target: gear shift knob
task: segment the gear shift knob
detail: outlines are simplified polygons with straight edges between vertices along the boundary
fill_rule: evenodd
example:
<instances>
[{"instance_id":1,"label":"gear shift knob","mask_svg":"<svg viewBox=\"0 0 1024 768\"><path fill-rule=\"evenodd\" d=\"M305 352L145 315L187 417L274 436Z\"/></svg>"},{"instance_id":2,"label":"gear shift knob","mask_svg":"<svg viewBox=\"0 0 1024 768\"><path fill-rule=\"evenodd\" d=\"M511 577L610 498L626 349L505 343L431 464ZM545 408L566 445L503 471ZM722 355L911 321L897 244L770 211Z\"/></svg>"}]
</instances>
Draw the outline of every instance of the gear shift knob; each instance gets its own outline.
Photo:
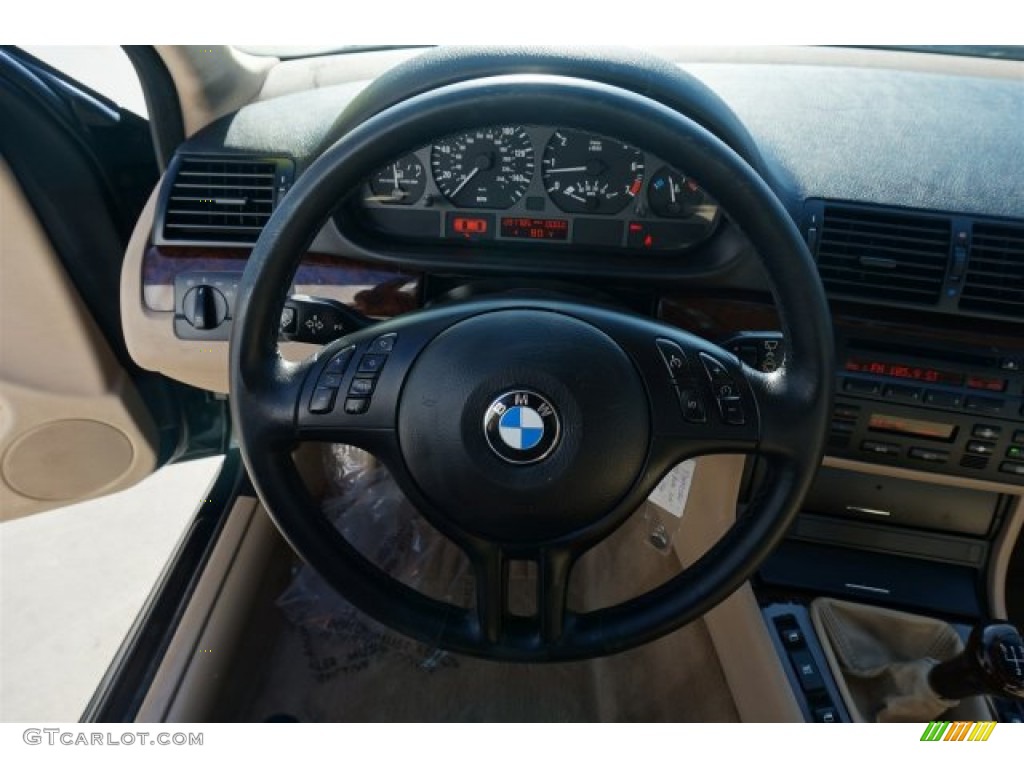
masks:
<instances>
[{"instance_id":1,"label":"gear shift knob","mask_svg":"<svg viewBox=\"0 0 1024 768\"><path fill-rule=\"evenodd\" d=\"M1018 630L1011 624L979 625L972 630L964 650L959 656L934 666L929 675L929 683L936 694L945 699L958 700L969 696L986 694L1024 699L1024 640Z\"/></svg>"}]
</instances>

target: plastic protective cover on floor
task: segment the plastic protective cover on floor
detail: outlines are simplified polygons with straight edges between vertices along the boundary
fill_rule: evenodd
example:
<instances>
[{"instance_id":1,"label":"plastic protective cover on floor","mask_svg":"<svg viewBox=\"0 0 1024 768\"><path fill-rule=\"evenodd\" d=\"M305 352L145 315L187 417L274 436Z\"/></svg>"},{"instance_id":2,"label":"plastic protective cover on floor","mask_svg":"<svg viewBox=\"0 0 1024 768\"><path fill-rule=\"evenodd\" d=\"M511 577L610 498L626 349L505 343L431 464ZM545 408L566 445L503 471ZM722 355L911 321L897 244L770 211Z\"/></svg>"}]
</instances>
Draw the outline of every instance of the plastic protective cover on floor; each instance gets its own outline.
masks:
<instances>
[{"instance_id":1,"label":"plastic protective cover on floor","mask_svg":"<svg viewBox=\"0 0 1024 768\"><path fill-rule=\"evenodd\" d=\"M698 621L659 641L626 653L586 662L533 665L498 663L452 654L393 632L356 610L303 564L277 602L288 622L250 717L260 719L284 713L305 721L452 721L735 720L736 714L704 624ZM369 559L406 584L432 596L466 607L474 604L474 585L468 559L411 507L385 468L356 448L336 446L327 454L328 484L322 510L346 538ZM586 556L577 566L569 596L572 604L589 608L623 599L664 581L679 567L674 557L665 557L663 542L650 537L650 512L634 515L635 525L617 535L618 543L599 557ZM514 563L510 573L512 605L533 593L532 574L525 564Z\"/></svg>"}]
</instances>

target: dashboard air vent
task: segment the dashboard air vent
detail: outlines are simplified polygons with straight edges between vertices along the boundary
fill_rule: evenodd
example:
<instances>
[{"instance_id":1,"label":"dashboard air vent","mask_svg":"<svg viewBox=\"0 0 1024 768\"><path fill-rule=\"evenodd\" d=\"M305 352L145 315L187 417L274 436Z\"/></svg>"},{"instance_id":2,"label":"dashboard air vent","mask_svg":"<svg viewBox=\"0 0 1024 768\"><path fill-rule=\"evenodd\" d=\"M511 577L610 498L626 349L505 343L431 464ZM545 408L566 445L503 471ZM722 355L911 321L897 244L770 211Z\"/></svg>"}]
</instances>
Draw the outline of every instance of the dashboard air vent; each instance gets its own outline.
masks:
<instances>
[{"instance_id":1,"label":"dashboard air vent","mask_svg":"<svg viewBox=\"0 0 1024 768\"><path fill-rule=\"evenodd\" d=\"M835 295L922 305L937 304L950 255L952 226L949 218L894 211L884 211L826 204L823 212L821 233L817 253L819 271L827 291Z\"/></svg>"},{"instance_id":2,"label":"dashboard air vent","mask_svg":"<svg viewBox=\"0 0 1024 768\"><path fill-rule=\"evenodd\" d=\"M286 160L257 158L232 158L212 156L186 156L179 159L163 213L163 239L170 242L255 243L278 201L291 181L291 162Z\"/></svg>"},{"instance_id":3,"label":"dashboard air vent","mask_svg":"<svg viewBox=\"0 0 1024 768\"><path fill-rule=\"evenodd\" d=\"M1024 225L1017 225L988 222L975 222L969 258L960 304L961 309L1005 316L1016 319L1024 319Z\"/></svg>"}]
</instances>

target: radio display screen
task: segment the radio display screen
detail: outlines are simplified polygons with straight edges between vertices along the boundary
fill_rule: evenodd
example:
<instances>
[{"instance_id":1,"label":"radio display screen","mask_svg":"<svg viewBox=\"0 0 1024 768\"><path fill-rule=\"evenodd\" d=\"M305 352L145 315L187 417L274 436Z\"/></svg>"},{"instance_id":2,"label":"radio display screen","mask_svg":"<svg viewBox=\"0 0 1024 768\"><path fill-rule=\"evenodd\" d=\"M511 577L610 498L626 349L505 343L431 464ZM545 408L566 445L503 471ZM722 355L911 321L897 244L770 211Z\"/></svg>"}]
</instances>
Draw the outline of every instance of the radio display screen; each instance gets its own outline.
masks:
<instances>
[{"instance_id":1,"label":"radio display screen","mask_svg":"<svg viewBox=\"0 0 1024 768\"><path fill-rule=\"evenodd\" d=\"M964 385L964 377L961 373L930 367L856 357L851 357L846 360L845 367L846 371L943 385L960 386Z\"/></svg>"},{"instance_id":2,"label":"radio display screen","mask_svg":"<svg viewBox=\"0 0 1024 768\"><path fill-rule=\"evenodd\" d=\"M868 426L870 430L906 435L936 440L951 441L954 437L957 429L955 425L901 417L879 413L872 413L869 418Z\"/></svg>"}]
</instances>

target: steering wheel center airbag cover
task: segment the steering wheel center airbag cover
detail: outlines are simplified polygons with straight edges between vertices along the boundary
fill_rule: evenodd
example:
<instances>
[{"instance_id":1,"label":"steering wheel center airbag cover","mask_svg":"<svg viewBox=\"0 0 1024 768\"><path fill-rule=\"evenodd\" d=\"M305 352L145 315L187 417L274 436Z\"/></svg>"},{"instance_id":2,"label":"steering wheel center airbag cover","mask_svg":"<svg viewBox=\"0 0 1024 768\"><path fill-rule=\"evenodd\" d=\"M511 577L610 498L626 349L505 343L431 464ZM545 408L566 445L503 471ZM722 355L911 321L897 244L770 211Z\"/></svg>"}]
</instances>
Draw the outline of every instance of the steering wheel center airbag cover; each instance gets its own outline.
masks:
<instances>
[{"instance_id":1,"label":"steering wheel center airbag cover","mask_svg":"<svg viewBox=\"0 0 1024 768\"><path fill-rule=\"evenodd\" d=\"M583 321L559 313L524 309L491 312L456 324L431 341L411 369L399 404L398 429L402 454L413 479L433 505L459 527L491 540L527 543L551 540L584 529L608 513L634 484L645 463L651 436L647 394L632 361L610 337ZM500 456L492 445L502 446L501 439L489 441L485 424L496 403L515 402L515 394L522 394L526 412L545 413L544 404L554 410L558 431L550 445L532 461L514 462L517 450L508 444ZM556 425L544 414L542 430L545 436Z\"/></svg>"}]
</instances>

